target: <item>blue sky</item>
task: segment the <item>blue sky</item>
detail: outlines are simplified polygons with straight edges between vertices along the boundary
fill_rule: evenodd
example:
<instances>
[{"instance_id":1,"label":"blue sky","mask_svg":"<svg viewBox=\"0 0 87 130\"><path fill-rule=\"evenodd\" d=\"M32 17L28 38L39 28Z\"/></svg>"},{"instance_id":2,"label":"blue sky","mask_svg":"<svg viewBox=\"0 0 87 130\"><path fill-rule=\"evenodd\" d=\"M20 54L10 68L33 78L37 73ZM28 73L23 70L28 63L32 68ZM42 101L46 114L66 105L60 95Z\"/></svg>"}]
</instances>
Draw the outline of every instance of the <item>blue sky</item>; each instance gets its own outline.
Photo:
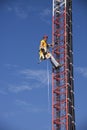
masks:
<instances>
[{"instance_id":1,"label":"blue sky","mask_svg":"<svg viewBox=\"0 0 87 130\"><path fill-rule=\"evenodd\" d=\"M39 43L44 33L49 35L49 42L51 42L51 12L52 8L51 4L52 4L51 0L46 1L46 0L42 1L36 0L38 1L26 0L0 0L0 105L0 130L32 130L36 129L41 130L46 130L51 129L51 113L50 115L51 107L48 102L47 73L47 63L46 61L39 65L37 64L38 60L38 49ZM86 42L87 26L87 13L85 4L83 4L87 2L73 0L73 38L74 58L74 62L75 96L76 119L77 130L86 130L87 128L85 120L87 120L87 102L86 104L87 94L86 92L87 90L86 86L87 82L87 65L86 54L87 54L86 50L87 46ZM49 63L49 72L51 76L51 66ZM51 94L50 96L50 103L51 101ZM51 90L51 84L50 86L50 92Z\"/></svg>"}]
</instances>

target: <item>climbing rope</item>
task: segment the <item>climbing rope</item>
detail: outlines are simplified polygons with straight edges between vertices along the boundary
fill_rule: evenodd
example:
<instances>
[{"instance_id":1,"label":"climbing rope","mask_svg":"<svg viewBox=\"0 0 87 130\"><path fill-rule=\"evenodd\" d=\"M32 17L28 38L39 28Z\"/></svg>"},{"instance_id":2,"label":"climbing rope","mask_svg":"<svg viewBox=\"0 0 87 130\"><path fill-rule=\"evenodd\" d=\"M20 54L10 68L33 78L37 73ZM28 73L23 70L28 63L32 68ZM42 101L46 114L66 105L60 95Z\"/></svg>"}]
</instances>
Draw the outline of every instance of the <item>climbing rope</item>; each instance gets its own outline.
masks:
<instances>
[{"instance_id":1,"label":"climbing rope","mask_svg":"<svg viewBox=\"0 0 87 130\"><path fill-rule=\"evenodd\" d=\"M48 112L50 112L50 83L49 70L49 65L47 60L47 79L48 91Z\"/></svg>"},{"instance_id":2,"label":"climbing rope","mask_svg":"<svg viewBox=\"0 0 87 130\"><path fill-rule=\"evenodd\" d=\"M48 93L48 112L49 116L48 125L48 130L52 129L51 128L51 107L50 103L51 105L50 101L51 103L50 98L50 75L49 66L49 62L47 60L47 81L48 91L47 89Z\"/></svg>"}]
</instances>

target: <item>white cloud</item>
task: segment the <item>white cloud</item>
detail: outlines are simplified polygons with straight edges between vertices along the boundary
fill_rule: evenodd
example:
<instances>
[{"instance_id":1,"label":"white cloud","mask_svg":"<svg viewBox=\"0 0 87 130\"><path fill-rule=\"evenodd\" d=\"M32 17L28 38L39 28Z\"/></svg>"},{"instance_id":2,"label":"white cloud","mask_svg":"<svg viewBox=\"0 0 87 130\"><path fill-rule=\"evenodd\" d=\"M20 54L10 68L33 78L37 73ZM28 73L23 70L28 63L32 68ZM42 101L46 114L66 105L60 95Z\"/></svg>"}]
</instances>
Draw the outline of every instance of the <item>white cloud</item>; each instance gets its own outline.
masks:
<instances>
[{"instance_id":1,"label":"white cloud","mask_svg":"<svg viewBox=\"0 0 87 130\"><path fill-rule=\"evenodd\" d=\"M17 85L13 86L15 85L9 85L8 88L9 91L12 92L16 93L24 91L30 91L32 88L28 86L24 85L16 86Z\"/></svg>"},{"instance_id":2,"label":"white cloud","mask_svg":"<svg viewBox=\"0 0 87 130\"><path fill-rule=\"evenodd\" d=\"M20 100L16 100L16 104L22 106L28 106L28 107L32 105L27 102Z\"/></svg>"},{"instance_id":3,"label":"white cloud","mask_svg":"<svg viewBox=\"0 0 87 130\"><path fill-rule=\"evenodd\" d=\"M45 9L41 11L43 12L40 13L40 17L42 21L50 25L51 21L50 23L51 19L50 20L51 15L51 10L48 8Z\"/></svg>"},{"instance_id":4,"label":"white cloud","mask_svg":"<svg viewBox=\"0 0 87 130\"><path fill-rule=\"evenodd\" d=\"M25 91L31 91L33 89L37 89L46 87L48 85L48 81L49 79L49 83L51 82L50 78L51 80L51 75L49 75L50 77L49 78L48 80L47 71L45 70L36 70L24 69L26 70L22 70L18 72L19 71L15 71L17 72L17 75L19 80L17 84L9 84L8 87L8 91L15 93L17 93ZM16 76L15 74L14 76Z\"/></svg>"},{"instance_id":5,"label":"white cloud","mask_svg":"<svg viewBox=\"0 0 87 130\"><path fill-rule=\"evenodd\" d=\"M87 67L76 67L75 70L76 72L87 78Z\"/></svg>"},{"instance_id":6,"label":"white cloud","mask_svg":"<svg viewBox=\"0 0 87 130\"><path fill-rule=\"evenodd\" d=\"M35 87L34 87L31 85L33 88L40 88L44 86L47 86L47 82L48 82L48 80L49 80L49 82L51 82L51 75L49 74L49 77L48 77L48 72L46 70L30 70L30 69L22 70L22 71L20 71L20 74L24 76L24 78L26 78L28 80L28 83L29 81L32 81L32 83L34 84ZM49 78L49 79L48 79ZM35 83L35 84L34 83Z\"/></svg>"},{"instance_id":7,"label":"white cloud","mask_svg":"<svg viewBox=\"0 0 87 130\"><path fill-rule=\"evenodd\" d=\"M28 17L28 13L20 7L15 7L14 10L17 16L18 16L25 19L26 18Z\"/></svg>"},{"instance_id":8,"label":"white cloud","mask_svg":"<svg viewBox=\"0 0 87 130\"><path fill-rule=\"evenodd\" d=\"M23 1L10 2L12 3L8 5L7 4L7 9L9 12L13 12L19 17L23 19L25 19L29 17L31 13L33 16L35 14L39 19L39 16L41 20L46 23L50 25L51 21L51 11L52 13L51 9L47 8L41 9L32 5L29 4L29 2L27 2L23 0Z\"/></svg>"},{"instance_id":9,"label":"white cloud","mask_svg":"<svg viewBox=\"0 0 87 130\"><path fill-rule=\"evenodd\" d=\"M46 112L48 110L45 108L41 108L34 106L33 105L28 103L28 102L20 100L16 100L15 104L21 108L19 109L29 112L37 113L40 112Z\"/></svg>"},{"instance_id":10,"label":"white cloud","mask_svg":"<svg viewBox=\"0 0 87 130\"><path fill-rule=\"evenodd\" d=\"M32 108L28 110L28 112L32 112L36 113L45 112L47 111L47 109L41 108Z\"/></svg>"},{"instance_id":11,"label":"white cloud","mask_svg":"<svg viewBox=\"0 0 87 130\"><path fill-rule=\"evenodd\" d=\"M28 69L20 71L20 74L24 75L24 78L25 76L28 80L31 79L38 81L42 83L47 83L45 82L47 79L47 74L46 70L33 70Z\"/></svg>"},{"instance_id":12,"label":"white cloud","mask_svg":"<svg viewBox=\"0 0 87 130\"><path fill-rule=\"evenodd\" d=\"M34 11L33 7L28 5L24 6L23 4L21 4L14 6L14 8L13 9L17 16L18 16L24 19L28 17L30 14L30 13Z\"/></svg>"},{"instance_id":13,"label":"white cloud","mask_svg":"<svg viewBox=\"0 0 87 130\"><path fill-rule=\"evenodd\" d=\"M43 10L40 14L42 17L47 17L51 14L51 10L47 8Z\"/></svg>"},{"instance_id":14,"label":"white cloud","mask_svg":"<svg viewBox=\"0 0 87 130\"><path fill-rule=\"evenodd\" d=\"M11 112L8 112L4 111L6 112L1 112L0 115L1 117L8 118L15 116L15 113L10 111Z\"/></svg>"},{"instance_id":15,"label":"white cloud","mask_svg":"<svg viewBox=\"0 0 87 130\"><path fill-rule=\"evenodd\" d=\"M35 8L29 4L30 3L25 1L25 0L21 1L12 1L9 5L9 2L6 7L8 8L6 9L10 12L14 12L18 17L19 15L19 17L24 19L28 17L31 12L35 11Z\"/></svg>"},{"instance_id":16,"label":"white cloud","mask_svg":"<svg viewBox=\"0 0 87 130\"><path fill-rule=\"evenodd\" d=\"M20 67L18 65L12 64L5 64L3 65L9 69L14 68Z\"/></svg>"},{"instance_id":17,"label":"white cloud","mask_svg":"<svg viewBox=\"0 0 87 130\"><path fill-rule=\"evenodd\" d=\"M12 11L12 7L8 6L7 7L8 11Z\"/></svg>"},{"instance_id":18,"label":"white cloud","mask_svg":"<svg viewBox=\"0 0 87 130\"><path fill-rule=\"evenodd\" d=\"M8 95L6 94L8 93L2 90L0 90L0 94L4 95Z\"/></svg>"}]
</instances>

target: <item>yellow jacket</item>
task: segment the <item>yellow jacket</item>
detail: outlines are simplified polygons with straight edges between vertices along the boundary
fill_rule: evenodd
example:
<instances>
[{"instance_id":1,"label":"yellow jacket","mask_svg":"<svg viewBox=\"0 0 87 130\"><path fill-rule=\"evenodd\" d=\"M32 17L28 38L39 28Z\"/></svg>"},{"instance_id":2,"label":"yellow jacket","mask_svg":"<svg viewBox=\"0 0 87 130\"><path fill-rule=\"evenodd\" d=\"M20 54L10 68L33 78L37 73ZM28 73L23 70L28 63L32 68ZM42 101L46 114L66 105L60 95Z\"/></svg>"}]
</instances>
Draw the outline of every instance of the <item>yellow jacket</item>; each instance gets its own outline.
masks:
<instances>
[{"instance_id":1,"label":"yellow jacket","mask_svg":"<svg viewBox=\"0 0 87 130\"><path fill-rule=\"evenodd\" d=\"M45 40L41 40L40 44L40 48L46 48L47 46L47 44Z\"/></svg>"}]
</instances>

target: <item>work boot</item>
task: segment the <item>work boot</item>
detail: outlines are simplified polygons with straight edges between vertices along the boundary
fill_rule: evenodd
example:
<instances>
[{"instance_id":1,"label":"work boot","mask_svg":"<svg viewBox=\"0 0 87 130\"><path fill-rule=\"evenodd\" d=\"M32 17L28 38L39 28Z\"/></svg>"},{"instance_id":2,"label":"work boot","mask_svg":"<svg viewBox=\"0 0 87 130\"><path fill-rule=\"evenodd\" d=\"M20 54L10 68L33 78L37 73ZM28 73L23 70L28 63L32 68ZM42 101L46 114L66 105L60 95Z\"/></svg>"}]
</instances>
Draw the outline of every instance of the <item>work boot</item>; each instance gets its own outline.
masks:
<instances>
[{"instance_id":1,"label":"work boot","mask_svg":"<svg viewBox=\"0 0 87 130\"><path fill-rule=\"evenodd\" d=\"M60 68L61 66L62 68L62 64L60 64L56 67L55 68L56 70Z\"/></svg>"},{"instance_id":2,"label":"work boot","mask_svg":"<svg viewBox=\"0 0 87 130\"><path fill-rule=\"evenodd\" d=\"M62 67L62 63L61 65L60 63L58 67Z\"/></svg>"}]
</instances>

